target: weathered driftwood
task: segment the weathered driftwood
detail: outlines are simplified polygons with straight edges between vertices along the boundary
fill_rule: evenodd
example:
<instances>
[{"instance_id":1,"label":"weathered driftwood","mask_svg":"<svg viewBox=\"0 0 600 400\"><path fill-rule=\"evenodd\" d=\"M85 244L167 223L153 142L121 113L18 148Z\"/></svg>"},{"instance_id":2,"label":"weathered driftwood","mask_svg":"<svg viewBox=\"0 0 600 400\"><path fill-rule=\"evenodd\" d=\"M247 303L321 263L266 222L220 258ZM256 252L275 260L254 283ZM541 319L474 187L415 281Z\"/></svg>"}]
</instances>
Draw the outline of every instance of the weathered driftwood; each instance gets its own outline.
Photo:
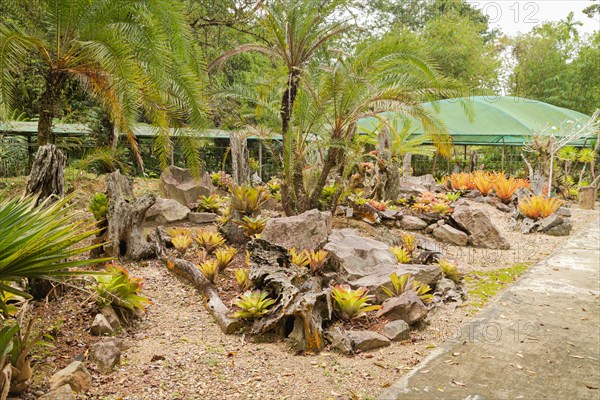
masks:
<instances>
[{"instance_id":1,"label":"weathered driftwood","mask_svg":"<svg viewBox=\"0 0 600 400\"><path fill-rule=\"evenodd\" d=\"M154 194L149 193L137 199L134 198L131 179L117 171L107 176L106 182L109 207L106 218L108 223L107 234L107 243L104 247L105 252L114 257L119 257L131 260L140 260L154 256L154 245L148 242L144 236L143 229L143 224L146 212L155 203L156 199Z\"/></svg>"},{"instance_id":2,"label":"weathered driftwood","mask_svg":"<svg viewBox=\"0 0 600 400\"><path fill-rule=\"evenodd\" d=\"M54 145L45 145L39 147L38 151L29 176L25 194L37 198L37 204L52 196L61 197L64 195L64 169L66 165L66 156Z\"/></svg>"},{"instance_id":3,"label":"weathered driftwood","mask_svg":"<svg viewBox=\"0 0 600 400\"><path fill-rule=\"evenodd\" d=\"M170 240L163 227L158 227L155 232L155 251L159 259L165 262L171 271L189 281L198 291L203 296L205 308L212 316L223 332L227 334L233 333L240 329L241 325L240 321L229 317L233 313L223 302L219 296L214 286L207 280L193 263L179 258L169 257L166 251L166 244Z\"/></svg>"},{"instance_id":4,"label":"weathered driftwood","mask_svg":"<svg viewBox=\"0 0 600 400\"><path fill-rule=\"evenodd\" d=\"M290 339L295 350L302 351L316 352L321 350L325 344L323 336L323 321L331 319L332 308L328 287L323 285L323 278L319 276L311 276L307 268L300 268L290 263L286 249L260 239L256 239L249 243L251 251L251 261L250 278L255 287L269 291L273 297L277 297L277 302L272 311L255 322L250 333L259 334L270 332L276 332Z\"/></svg>"}]
</instances>

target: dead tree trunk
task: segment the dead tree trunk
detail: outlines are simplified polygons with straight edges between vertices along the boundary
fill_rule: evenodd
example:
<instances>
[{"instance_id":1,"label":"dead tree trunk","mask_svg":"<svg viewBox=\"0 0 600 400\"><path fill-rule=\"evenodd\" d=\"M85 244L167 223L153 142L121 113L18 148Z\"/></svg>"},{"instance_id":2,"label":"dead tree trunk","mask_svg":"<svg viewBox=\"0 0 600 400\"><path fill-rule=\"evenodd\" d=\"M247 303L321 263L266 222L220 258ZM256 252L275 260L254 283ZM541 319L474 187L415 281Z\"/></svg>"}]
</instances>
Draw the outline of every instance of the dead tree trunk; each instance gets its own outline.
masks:
<instances>
[{"instance_id":1,"label":"dead tree trunk","mask_svg":"<svg viewBox=\"0 0 600 400\"><path fill-rule=\"evenodd\" d=\"M108 244L104 246L105 252L111 256L134 260L139 260L149 258L155 254L155 247L146 240L143 233L143 224L147 210L156 202L155 194L148 193L138 199L134 198L131 179L117 171L107 176L106 180L107 188L107 195L109 202L109 207L106 219L108 223L107 236Z\"/></svg>"},{"instance_id":2,"label":"dead tree trunk","mask_svg":"<svg viewBox=\"0 0 600 400\"><path fill-rule=\"evenodd\" d=\"M230 136L230 143L232 162L233 179L236 184L241 185L246 184L249 180L249 155L247 147L247 138L243 132L232 132Z\"/></svg>"},{"instance_id":3,"label":"dead tree trunk","mask_svg":"<svg viewBox=\"0 0 600 400\"><path fill-rule=\"evenodd\" d=\"M375 180L376 184L373 190L372 197L381 200L396 200L399 194L400 180L400 166L391 153L392 141L388 127L384 127L378 134L378 153L379 161L377 167L377 175Z\"/></svg>"},{"instance_id":4,"label":"dead tree trunk","mask_svg":"<svg viewBox=\"0 0 600 400\"><path fill-rule=\"evenodd\" d=\"M325 345L323 334L323 321L331 319L332 308L329 290L320 276L311 276L307 268L300 268L291 264L286 249L269 243L260 239L256 239L250 242L251 258L250 278L256 288L269 291L273 297L278 299L276 305L273 310L255 322L251 330L252 334L261 334L269 332L276 332L290 340L295 351L319 352Z\"/></svg>"},{"instance_id":5,"label":"dead tree trunk","mask_svg":"<svg viewBox=\"0 0 600 400\"><path fill-rule=\"evenodd\" d=\"M225 334L230 334L235 332L241 328L241 322L230 317L231 311L223 302L219 296L214 286L207 280L193 263L182 259L168 257L166 250L167 235L162 227L156 229L155 237L156 253L159 258L165 262L171 271L189 281L198 291L203 297L205 307Z\"/></svg>"},{"instance_id":6,"label":"dead tree trunk","mask_svg":"<svg viewBox=\"0 0 600 400\"><path fill-rule=\"evenodd\" d=\"M66 164L66 156L54 145L44 145L39 148L31 170L26 189L26 195L32 196L36 198L36 203L39 204L47 198L54 196L58 198L64 196L64 171Z\"/></svg>"}]
</instances>

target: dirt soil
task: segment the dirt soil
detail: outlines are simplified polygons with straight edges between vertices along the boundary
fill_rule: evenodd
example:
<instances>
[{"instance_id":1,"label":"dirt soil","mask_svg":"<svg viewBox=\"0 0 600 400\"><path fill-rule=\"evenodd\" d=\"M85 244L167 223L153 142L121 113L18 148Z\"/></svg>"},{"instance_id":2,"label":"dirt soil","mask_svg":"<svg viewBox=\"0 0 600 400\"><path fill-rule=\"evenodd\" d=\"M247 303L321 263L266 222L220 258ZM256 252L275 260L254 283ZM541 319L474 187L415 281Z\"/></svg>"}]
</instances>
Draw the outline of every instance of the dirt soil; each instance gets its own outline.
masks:
<instances>
[{"instance_id":1,"label":"dirt soil","mask_svg":"<svg viewBox=\"0 0 600 400\"><path fill-rule=\"evenodd\" d=\"M78 399L311 399L371 399L423 359L446 338L457 333L461 325L473 318L473 314L456 303L445 304L432 310L423 326L411 332L411 339L368 353L345 356L328 349L316 355L297 355L292 353L285 342L259 343L243 335L224 335L205 309L198 293L187 283L176 277L159 261L125 264L131 274L145 278L144 292L153 302L146 313L117 335L129 347L122 355L121 366L108 375L101 375L90 361L86 363L94 378L91 391L79 395ZM87 332L97 310L92 293L71 289L55 300L36 304L34 311L45 327L55 326L54 338L45 340L53 347L38 347L34 355L34 382L22 399L34 399L48 389L48 377L75 359L87 359L89 347L99 340ZM495 251L447 246L444 251L447 256L458 260L463 271L506 268L521 260L535 262L542 259L567 238L538 235L524 235L509 231L510 216L491 206L476 203L491 215L494 221L513 246L511 250ZM374 227L361 222L340 219L335 222L336 227L355 227L369 235L392 242L401 231L381 226ZM572 221L576 233L583 227L588 213L573 208ZM229 287L233 279L232 272L225 281ZM225 302L232 300L224 294Z\"/></svg>"}]
</instances>

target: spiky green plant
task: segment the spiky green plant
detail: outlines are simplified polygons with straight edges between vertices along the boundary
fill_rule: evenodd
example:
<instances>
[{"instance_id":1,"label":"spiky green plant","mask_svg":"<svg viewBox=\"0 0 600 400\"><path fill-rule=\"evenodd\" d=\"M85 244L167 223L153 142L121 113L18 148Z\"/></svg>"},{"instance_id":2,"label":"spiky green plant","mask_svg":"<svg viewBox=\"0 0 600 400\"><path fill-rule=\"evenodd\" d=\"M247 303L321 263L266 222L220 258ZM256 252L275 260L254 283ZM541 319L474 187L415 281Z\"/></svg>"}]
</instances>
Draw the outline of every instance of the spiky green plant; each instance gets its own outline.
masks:
<instances>
[{"instance_id":1,"label":"spiky green plant","mask_svg":"<svg viewBox=\"0 0 600 400\"><path fill-rule=\"evenodd\" d=\"M323 249L317 251L311 250L313 251L308 252L308 259L309 265L311 272L315 274L321 272L329 256L329 252Z\"/></svg>"},{"instance_id":2,"label":"spiky green plant","mask_svg":"<svg viewBox=\"0 0 600 400\"><path fill-rule=\"evenodd\" d=\"M442 257L438 262L443 274L446 278L450 279L456 283L458 283L462 278L462 274L459 272L458 265Z\"/></svg>"},{"instance_id":3,"label":"spiky green plant","mask_svg":"<svg viewBox=\"0 0 600 400\"><path fill-rule=\"evenodd\" d=\"M427 284L420 282L412 277L410 274L403 274L399 276L395 271L394 273L390 274L391 289L382 284L381 288L388 297L396 297L408 290L412 290L416 292L420 299L424 302L430 302L433 297L431 293L431 288Z\"/></svg>"},{"instance_id":4,"label":"spiky green plant","mask_svg":"<svg viewBox=\"0 0 600 400\"><path fill-rule=\"evenodd\" d=\"M108 199L105 193L96 193L92 198L88 207L88 210L93 213L94 218L98 221L102 220L106 217L108 210Z\"/></svg>"},{"instance_id":5,"label":"spiky green plant","mask_svg":"<svg viewBox=\"0 0 600 400\"><path fill-rule=\"evenodd\" d=\"M232 261L237 252L235 248L229 246L225 246L220 248L215 251L215 257L217 261L219 271L223 271Z\"/></svg>"},{"instance_id":6,"label":"spiky green plant","mask_svg":"<svg viewBox=\"0 0 600 400\"><path fill-rule=\"evenodd\" d=\"M204 276L209 282L214 283L219 267L218 261L214 259L210 259L204 261L200 263L197 267Z\"/></svg>"},{"instance_id":7,"label":"spiky green plant","mask_svg":"<svg viewBox=\"0 0 600 400\"><path fill-rule=\"evenodd\" d=\"M241 292L248 290L250 288L249 269L247 268L238 268L234 270L235 272L235 276L237 284Z\"/></svg>"},{"instance_id":8,"label":"spiky green plant","mask_svg":"<svg viewBox=\"0 0 600 400\"><path fill-rule=\"evenodd\" d=\"M408 251L403 247L399 246L393 246L395 247L390 247L391 252L394 254L398 262L402 264L409 264L412 260L412 258Z\"/></svg>"},{"instance_id":9,"label":"spiky green plant","mask_svg":"<svg viewBox=\"0 0 600 400\"><path fill-rule=\"evenodd\" d=\"M309 254L307 250L298 251L296 248L292 247L288 251L292 263L301 267L303 267L308 266L310 262L309 258Z\"/></svg>"},{"instance_id":10,"label":"spiky green plant","mask_svg":"<svg viewBox=\"0 0 600 400\"><path fill-rule=\"evenodd\" d=\"M198 201L197 206L197 211L203 211L217 213L222 205L222 200L219 196L215 195L210 195L208 196L201 196Z\"/></svg>"},{"instance_id":11,"label":"spiky green plant","mask_svg":"<svg viewBox=\"0 0 600 400\"><path fill-rule=\"evenodd\" d=\"M198 141L187 135L180 135L177 129L172 135L168 128L189 125L201 128L206 119L204 87L206 80L193 43L191 30L185 19L182 3L172 0L130 0L126 1L104 0L39 0L22 9L17 18L0 20L0 97L0 118L5 117L16 103L19 92L16 88L25 71L42 80L38 124L38 141L41 146L53 141L52 123L63 100L62 93L76 82L107 111L115 130L125 134L138 162L142 164L141 154L135 138L135 124L143 117L155 126L154 153L163 167L167 166L173 152L173 140L177 141L192 171L200 171L201 162ZM35 70L22 68L29 61L36 65Z\"/></svg>"},{"instance_id":12,"label":"spiky green plant","mask_svg":"<svg viewBox=\"0 0 600 400\"><path fill-rule=\"evenodd\" d=\"M263 188L255 188L249 185L237 185L233 184L230 186L231 198L231 208L246 216L251 216L258 212L267 200L268 200L269 196L268 192Z\"/></svg>"},{"instance_id":13,"label":"spiky green plant","mask_svg":"<svg viewBox=\"0 0 600 400\"><path fill-rule=\"evenodd\" d=\"M258 215L260 216L254 217L244 216L241 220L239 219L233 220L233 223L237 225L244 230L244 232L247 236L251 238L257 235L260 235L265 228L266 224L269 219Z\"/></svg>"},{"instance_id":14,"label":"spiky green plant","mask_svg":"<svg viewBox=\"0 0 600 400\"><path fill-rule=\"evenodd\" d=\"M125 268L114 263L106 265L107 274L99 275L95 276L96 283L97 301L100 307L109 305L134 312L138 310L142 311L151 303L149 299L141 295L143 283L143 279L135 277L131 277Z\"/></svg>"},{"instance_id":15,"label":"spiky green plant","mask_svg":"<svg viewBox=\"0 0 600 400\"><path fill-rule=\"evenodd\" d=\"M200 230L194 238L201 247L205 249L209 253L211 253L219 247L225 243L225 239L220 233L206 230Z\"/></svg>"},{"instance_id":16,"label":"spiky green plant","mask_svg":"<svg viewBox=\"0 0 600 400\"><path fill-rule=\"evenodd\" d=\"M356 289L351 289L349 285L338 285L333 287L331 293L338 307L345 317L352 319L358 318L366 314L367 312L380 309L381 305L372 305L368 302L374 298L367 294L367 289L363 287Z\"/></svg>"},{"instance_id":17,"label":"spiky green plant","mask_svg":"<svg viewBox=\"0 0 600 400\"><path fill-rule=\"evenodd\" d=\"M191 235L187 234L179 234L177 235L172 237L171 241L173 245L180 255L183 257L192 243L192 239Z\"/></svg>"},{"instance_id":18,"label":"spiky green plant","mask_svg":"<svg viewBox=\"0 0 600 400\"><path fill-rule=\"evenodd\" d=\"M105 262L109 259L89 259L81 256L101 245L81 245L85 240L94 236L99 231L93 225L85 222L84 214L74 210L72 205L69 205L70 197L60 200L51 205L45 203L35 206L35 200L21 198L5 199L3 194L0 195L0 290L28 298L30 295L10 285L11 282L18 282L25 278L33 278L56 279L60 277L85 274L83 271L74 271L69 269ZM6 305L0 301L0 309L6 312Z\"/></svg>"},{"instance_id":19,"label":"spiky green plant","mask_svg":"<svg viewBox=\"0 0 600 400\"><path fill-rule=\"evenodd\" d=\"M235 318L248 319L255 319L264 315L270 311L269 307L277 302L269 297L269 293L264 291L255 291L247 291L243 294L233 303L242 309L233 315Z\"/></svg>"}]
</instances>

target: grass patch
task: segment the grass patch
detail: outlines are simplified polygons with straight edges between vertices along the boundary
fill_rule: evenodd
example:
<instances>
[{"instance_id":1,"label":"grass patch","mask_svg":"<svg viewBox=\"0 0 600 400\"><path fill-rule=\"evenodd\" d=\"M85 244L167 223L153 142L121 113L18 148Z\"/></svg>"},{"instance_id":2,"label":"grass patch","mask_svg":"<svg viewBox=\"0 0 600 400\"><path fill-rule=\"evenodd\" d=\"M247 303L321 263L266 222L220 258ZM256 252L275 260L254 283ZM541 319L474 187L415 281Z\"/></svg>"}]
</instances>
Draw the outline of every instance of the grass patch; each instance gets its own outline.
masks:
<instances>
[{"instance_id":1,"label":"grass patch","mask_svg":"<svg viewBox=\"0 0 600 400\"><path fill-rule=\"evenodd\" d=\"M517 263L513 267L491 271L475 271L471 272L464 277L467 286L468 298L467 306L470 308L469 312L474 313L478 311L486 304L489 299L493 297L502 290L509 284L517 280L531 266L526 263Z\"/></svg>"}]
</instances>

